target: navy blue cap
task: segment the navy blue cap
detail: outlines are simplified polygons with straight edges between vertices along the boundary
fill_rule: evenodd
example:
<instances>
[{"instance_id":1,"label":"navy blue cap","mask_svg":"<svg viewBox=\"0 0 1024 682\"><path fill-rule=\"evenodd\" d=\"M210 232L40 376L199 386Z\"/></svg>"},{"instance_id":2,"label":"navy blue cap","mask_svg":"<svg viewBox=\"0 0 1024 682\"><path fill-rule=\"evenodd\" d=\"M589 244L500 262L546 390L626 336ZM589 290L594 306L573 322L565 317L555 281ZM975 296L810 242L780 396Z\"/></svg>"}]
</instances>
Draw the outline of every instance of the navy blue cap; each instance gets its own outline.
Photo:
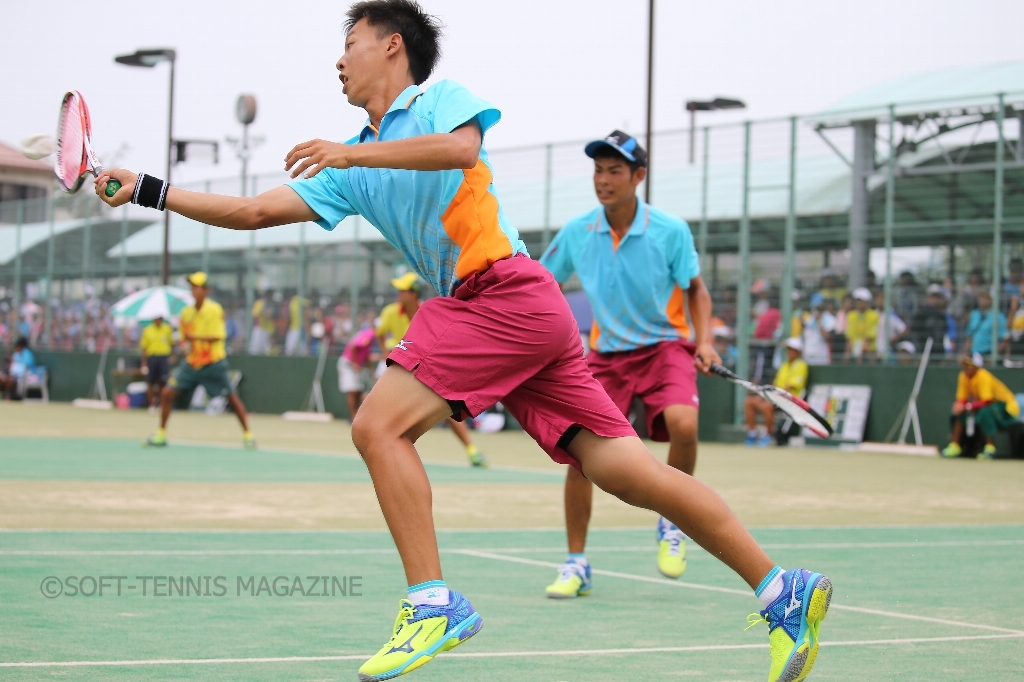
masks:
<instances>
[{"instance_id":1,"label":"navy blue cap","mask_svg":"<svg viewBox=\"0 0 1024 682\"><path fill-rule=\"evenodd\" d=\"M605 147L610 147L631 162L635 163L642 167L647 167L647 154L645 149L640 145L636 139L626 133L616 129L604 139L593 141L586 145L585 150L586 155L593 158L598 149Z\"/></svg>"}]
</instances>

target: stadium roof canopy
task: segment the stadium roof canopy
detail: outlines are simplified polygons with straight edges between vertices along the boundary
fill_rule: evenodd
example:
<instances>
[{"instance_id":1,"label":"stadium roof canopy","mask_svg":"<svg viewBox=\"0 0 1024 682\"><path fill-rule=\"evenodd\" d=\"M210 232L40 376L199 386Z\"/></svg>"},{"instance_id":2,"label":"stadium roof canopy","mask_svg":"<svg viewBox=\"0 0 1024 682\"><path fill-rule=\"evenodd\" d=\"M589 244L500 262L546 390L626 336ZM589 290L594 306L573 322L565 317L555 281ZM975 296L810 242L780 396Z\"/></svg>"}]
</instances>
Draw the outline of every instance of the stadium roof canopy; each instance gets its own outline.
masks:
<instances>
[{"instance_id":1,"label":"stadium roof canopy","mask_svg":"<svg viewBox=\"0 0 1024 682\"><path fill-rule=\"evenodd\" d=\"M895 105L897 116L947 109L992 106L998 93L1019 97L1024 91L1024 61L985 65L954 67L896 78L871 86L840 100L810 119L822 122L840 123L844 121L888 117L890 105Z\"/></svg>"},{"instance_id":2,"label":"stadium roof canopy","mask_svg":"<svg viewBox=\"0 0 1024 682\"><path fill-rule=\"evenodd\" d=\"M89 267L100 266L106 258L108 250L120 243L123 229L128 236L144 227L149 221L112 219L108 217L95 217L53 221L52 227L54 236L54 260L56 272L81 273L84 255L88 255ZM18 244L20 240L23 267L38 270L46 267L51 223L47 221L22 224L19 235L16 226L6 225L0 231L0 270L6 272L12 269L18 253Z\"/></svg>"}]
</instances>

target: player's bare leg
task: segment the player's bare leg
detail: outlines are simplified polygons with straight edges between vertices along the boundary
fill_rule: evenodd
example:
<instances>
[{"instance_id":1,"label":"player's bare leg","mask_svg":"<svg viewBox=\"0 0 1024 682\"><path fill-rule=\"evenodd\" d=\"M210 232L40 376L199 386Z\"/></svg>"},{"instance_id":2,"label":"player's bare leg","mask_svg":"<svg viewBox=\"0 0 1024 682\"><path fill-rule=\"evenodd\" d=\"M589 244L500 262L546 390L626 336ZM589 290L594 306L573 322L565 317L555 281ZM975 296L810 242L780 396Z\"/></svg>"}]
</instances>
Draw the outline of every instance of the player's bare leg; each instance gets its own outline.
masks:
<instances>
[{"instance_id":1,"label":"player's bare leg","mask_svg":"<svg viewBox=\"0 0 1024 682\"><path fill-rule=\"evenodd\" d=\"M249 429L247 418L247 412L245 407L237 394L238 393L230 393L227 399L234 411L244 431L248 433Z\"/></svg>"},{"instance_id":2,"label":"player's bare leg","mask_svg":"<svg viewBox=\"0 0 1024 682\"><path fill-rule=\"evenodd\" d=\"M565 484L564 495L564 500L568 545L570 554L584 554L585 546L589 523L592 511L593 484L574 467L569 467Z\"/></svg>"},{"instance_id":3,"label":"player's bare leg","mask_svg":"<svg viewBox=\"0 0 1024 682\"><path fill-rule=\"evenodd\" d=\"M571 466L567 472L564 493L564 502L568 547L570 556L569 560L587 565L584 556L587 533L592 511L593 483ZM670 405L662 413L670 438L668 465L692 476L695 467L697 450L697 409L687 405ZM659 570L668 577L679 577L685 569L685 538L662 519L659 523ZM566 577L560 572L558 580L547 588L546 593L554 598L567 596L568 587L563 584ZM588 584L585 576L579 586L585 590ZM568 579L574 584L571 574Z\"/></svg>"},{"instance_id":4,"label":"player's bare leg","mask_svg":"<svg viewBox=\"0 0 1024 682\"><path fill-rule=\"evenodd\" d=\"M582 429L569 445L569 452L580 462L587 477L604 490L632 505L652 510L666 517L710 553L725 563L754 589L775 566L718 494L701 482L657 460L637 437L604 438Z\"/></svg>"},{"instance_id":5,"label":"player's bare leg","mask_svg":"<svg viewBox=\"0 0 1024 682\"><path fill-rule=\"evenodd\" d=\"M464 447L468 458L471 465L475 467L487 467L487 460L474 444L471 439L468 426L463 422L457 421L453 418L449 416L447 422L456 436Z\"/></svg>"},{"instance_id":6,"label":"player's bare leg","mask_svg":"<svg viewBox=\"0 0 1024 682\"><path fill-rule=\"evenodd\" d=\"M669 433L670 441L667 463L671 466L691 476L694 474L697 456L698 442L698 409L688 405L670 405L663 411L662 415Z\"/></svg>"},{"instance_id":7,"label":"player's bare leg","mask_svg":"<svg viewBox=\"0 0 1024 682\"><path fill-rule=\"evenodd\" d=\"M174 402L178 395L178 391L165 386L160 393L160 406L161 410L160 417L160 429L162 430L166 428L173 406Z\"/></svg>"},{"instance_id":8,"label":"player's bare leg","mask_svg":"<svg viewBox=\"0 0 1024 682\"><path fill-rule=\"evenodd\" d=\"M461 442L465 446L473 445L470 437L468 428L464 422L457 421L453 418L449 417L447 421L449 426L455 435Z\"/></svg>"},{"instance_id":9,"label":"player's bare leg","mask_svg":"<svg viewBox=\"0 0 1024 682\"><path fill-rule=\"evenodd\" d=\"M362 391L351 391L346 393L346 399L350 417L350 421L354 419L362 400Z\"/></svg>"},{"instance_id":10,"label":"player's bare leg","mask_svg":"<svg viewBox=\"0 0 1024 682\"><path fill-rule=\"evenodd\" d=\"M451 408L446 401L400 366L391 365L367 396L352 425L353 442L366 463L383 513L403 562L409 586L442 579L441 568L432 516L432 498L429 480L414 444L419 437L451 414Z\"/></svg>"}]
</instances>

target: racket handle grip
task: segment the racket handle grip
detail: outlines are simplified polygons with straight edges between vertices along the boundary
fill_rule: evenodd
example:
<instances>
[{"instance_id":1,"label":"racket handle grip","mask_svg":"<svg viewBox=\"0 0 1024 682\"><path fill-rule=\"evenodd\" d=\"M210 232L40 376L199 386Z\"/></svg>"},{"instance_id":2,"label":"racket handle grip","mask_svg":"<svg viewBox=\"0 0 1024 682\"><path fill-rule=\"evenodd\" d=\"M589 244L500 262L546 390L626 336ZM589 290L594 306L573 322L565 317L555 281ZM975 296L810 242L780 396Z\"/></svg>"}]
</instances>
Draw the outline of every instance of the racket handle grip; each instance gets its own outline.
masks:
<instances>
[{"instance_id":1,"label":"racket handle grip","mask_svg":"<svg viewBox=\"0 0 1024 682\"><path fill-rule=\"evenodd\" d=\"M108 197L113 197L116 193L123 185L117 180L113 179L108 180L104 193Z\"/></svg>"}]
</instances>

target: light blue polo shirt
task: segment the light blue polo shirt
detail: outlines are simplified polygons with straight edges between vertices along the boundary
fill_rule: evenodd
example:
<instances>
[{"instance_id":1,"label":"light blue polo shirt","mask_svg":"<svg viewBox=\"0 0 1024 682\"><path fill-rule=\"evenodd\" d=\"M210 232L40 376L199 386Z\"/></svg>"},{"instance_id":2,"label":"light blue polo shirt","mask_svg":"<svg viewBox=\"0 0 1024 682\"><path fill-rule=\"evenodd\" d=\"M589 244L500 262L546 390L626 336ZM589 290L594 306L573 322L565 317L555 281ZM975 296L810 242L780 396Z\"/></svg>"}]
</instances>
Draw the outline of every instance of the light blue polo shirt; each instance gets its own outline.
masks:
<instances>
[{"instance_id":1,"label":"light blue polo shirt","mask_svg":"<svg viewBox=\"0 0 1024 682\"><path fill-rule=\"evenodd\" d=\"M425 171L355 167L347 169L325 169L312 178L288 183L320 218L316 221L324 230L333 230L346 216L361 215L380 231L387 241L401 251L414 270L442 295L452 295L459 284L473 274L488 269L495 261L528 251L504 213L492 183L493 174L484 145L474 169ZM470 121L475 121L483 134L500 120L500 111L453 81L443 80L424 91L412 85L399 95L382 119L379 131L368 122L358 136L346 142L351 145L403 139L433 133L448 133Z\"/></svg>"},{"instance_id":2,"label":"light blue polo shirt","mask_svg":"<svg viewBox=\"0 0 1024 682\"><path fill-rule=\"evenodd\" d=\"M647 205L638 198L637 212L629 231L617 244L602 207L572 219L558 232L541 259L558 282L564 283L575 271L593 308L594 320L590 337L591 348L601 353L631 350L666 341L689 337L689 327L685 318L684 292L700 273L699 260L689 226L684 220Z\"/></svg>"}]
</instances>

